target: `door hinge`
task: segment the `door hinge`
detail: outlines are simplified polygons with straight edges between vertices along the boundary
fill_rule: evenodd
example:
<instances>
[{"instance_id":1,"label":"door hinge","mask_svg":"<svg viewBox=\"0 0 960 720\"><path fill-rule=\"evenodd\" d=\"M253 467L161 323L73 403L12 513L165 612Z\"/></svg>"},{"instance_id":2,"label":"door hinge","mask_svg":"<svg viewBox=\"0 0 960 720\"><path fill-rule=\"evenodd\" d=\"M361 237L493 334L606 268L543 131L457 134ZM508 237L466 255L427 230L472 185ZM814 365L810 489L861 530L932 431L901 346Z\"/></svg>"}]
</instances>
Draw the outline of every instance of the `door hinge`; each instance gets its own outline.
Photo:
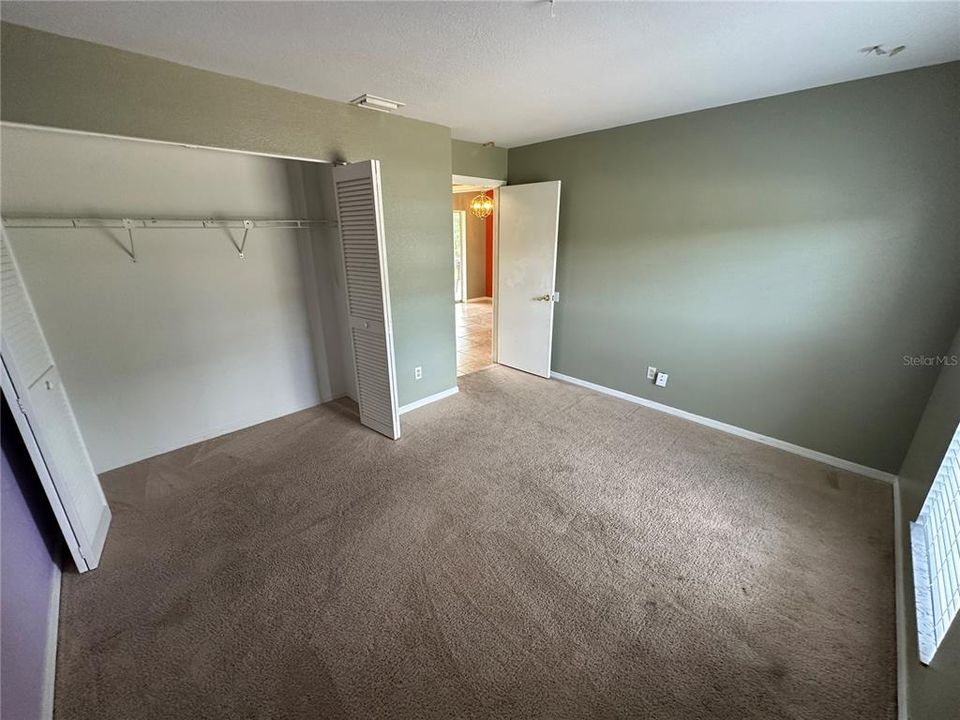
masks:
<instances>
[{"instance_id":1,"label":"door hinge","mask_svg":"<svg viewBox=\"0 0 960 720\"><path fill-rule=\"evenodd\" d=\"M23 399L17 398L17 403L21 412L25 415L27 414L27 411L23 404L22 400Z\"/></svg>"}]
</instances>

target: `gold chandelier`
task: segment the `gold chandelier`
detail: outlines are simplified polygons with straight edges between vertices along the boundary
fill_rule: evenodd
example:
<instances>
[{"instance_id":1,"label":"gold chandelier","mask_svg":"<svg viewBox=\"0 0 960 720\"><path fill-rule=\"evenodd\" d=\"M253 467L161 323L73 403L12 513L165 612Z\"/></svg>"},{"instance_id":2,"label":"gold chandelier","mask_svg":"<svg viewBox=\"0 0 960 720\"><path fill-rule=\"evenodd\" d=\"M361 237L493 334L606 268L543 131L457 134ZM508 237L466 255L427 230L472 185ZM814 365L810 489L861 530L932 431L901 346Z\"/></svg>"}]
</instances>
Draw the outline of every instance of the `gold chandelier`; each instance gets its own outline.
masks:
<instances>
[{"instance_id":1,"label":"gold chandelier","mask_svg":"<svg viewBox=\"0 0 960 720\"><path fill-rule=\"evenodd\" d=\"M493 199L485 193L481 193L473 198L470 203L470 209L473 214L480 218L485 218L491 215L494 207Z\"/></svg>"}]
</instances>

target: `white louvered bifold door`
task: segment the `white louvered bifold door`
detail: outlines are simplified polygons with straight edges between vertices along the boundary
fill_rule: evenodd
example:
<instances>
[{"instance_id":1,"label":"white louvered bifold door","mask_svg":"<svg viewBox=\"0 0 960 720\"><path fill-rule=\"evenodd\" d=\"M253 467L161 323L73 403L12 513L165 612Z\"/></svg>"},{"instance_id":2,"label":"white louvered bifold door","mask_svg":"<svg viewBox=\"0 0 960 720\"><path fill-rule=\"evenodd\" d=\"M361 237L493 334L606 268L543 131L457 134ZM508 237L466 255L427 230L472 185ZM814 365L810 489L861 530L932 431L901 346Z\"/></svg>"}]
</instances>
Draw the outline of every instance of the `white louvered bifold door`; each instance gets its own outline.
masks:
<instances>
[{"instance_id":1,"label":"white louvered bifold door","mask_svg":"<svg viewBox=\"0 0 960 720\"><path fill-rule=\"evenodd\" d=\"M4 394L13 413L77 568L81 572L97 568L111 518L111 514L47 343L19 271L13 252L4 233L0 239L0 334L2 338L2 382Z\"/></svg>"},{"instance_id":2,"label":"white louvered bifold door","mask_svg":"<svg viewBox=\"0 0 960 720\"><path fill-rule=\"evenodd\" d=\"M400 438L400 430L383 220L379 161L374 160L334 167L333 172L339 226L342 243L345 281L351 340L361 423L393 439Z\"/></svg>"}]
</instances>

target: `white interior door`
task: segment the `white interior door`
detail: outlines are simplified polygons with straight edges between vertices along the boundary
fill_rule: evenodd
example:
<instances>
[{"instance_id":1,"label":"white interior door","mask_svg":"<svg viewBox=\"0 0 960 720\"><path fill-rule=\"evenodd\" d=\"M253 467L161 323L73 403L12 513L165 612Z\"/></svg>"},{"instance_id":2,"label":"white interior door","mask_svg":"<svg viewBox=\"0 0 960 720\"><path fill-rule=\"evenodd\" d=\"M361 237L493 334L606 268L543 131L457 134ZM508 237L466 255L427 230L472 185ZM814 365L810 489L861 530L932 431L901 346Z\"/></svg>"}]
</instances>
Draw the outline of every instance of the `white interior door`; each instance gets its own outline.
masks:
<instances>
[{"instance_id":1,"label":"white interior door","mask_svg":"<svg viewBox=\"0 0 960 720\"><path fill-rule=\"evenodd\" d=\"M501 187L499 191L499 230L498 235L496 304L497 362L544 377L550 377L554 304L560 193L560 181L545 182Z\"/></svg>"},{"instance_id":2,"label":"white interior door","mask_svg":"<svg viewBox=\"0 0 960 720\"><path fill-rule=\"evenodd\" d=\"M3 392L10 406L77 569L81 572L94 569L99 563L111 516L105 497L84 443L67 395L16 263L14 255L4 234L0 239L0 283L2 287L2 328L0 348Z\"/></svg>"},{"instance_id":3,"label":"white interior door","mask_svg":"<svg viewBox=\"0 0 960 720\"><path fill-rule=\"evenodd\" d=\"M356 374L356 383L361 423L393 439L400 439L400 427L385 245L379 161L373 160L338 166L332 169L342 247L351 343Z\"/></svg>"}]
</instances>

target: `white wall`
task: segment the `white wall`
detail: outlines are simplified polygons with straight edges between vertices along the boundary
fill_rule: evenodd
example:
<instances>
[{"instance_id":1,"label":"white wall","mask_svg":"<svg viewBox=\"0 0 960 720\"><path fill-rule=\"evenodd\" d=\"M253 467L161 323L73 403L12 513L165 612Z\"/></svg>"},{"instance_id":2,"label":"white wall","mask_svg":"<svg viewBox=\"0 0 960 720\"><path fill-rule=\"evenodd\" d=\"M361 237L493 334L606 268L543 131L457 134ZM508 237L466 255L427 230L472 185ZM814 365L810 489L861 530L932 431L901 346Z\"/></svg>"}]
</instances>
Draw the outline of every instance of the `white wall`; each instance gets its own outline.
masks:
<instances>
[{"instance_id":1,"label":"white wall","mask_svg":"<svg viewBox=\"0 0 960 720\"><path fill-rule=\"evenodd\" d=\"M349 392L341 349L330 255L336 258L335 231L252 230L241 261L224 231L176 230L139 231L135 235L138 262L133 264L116 243L128 241L123 231L8 229L8 234L98 472L293 412ZM145 217L154 216L261 218L302 217L327 167L230 153L4 126L2 132L2 208L4 215Z\"/></svg>"}]
</instances>

